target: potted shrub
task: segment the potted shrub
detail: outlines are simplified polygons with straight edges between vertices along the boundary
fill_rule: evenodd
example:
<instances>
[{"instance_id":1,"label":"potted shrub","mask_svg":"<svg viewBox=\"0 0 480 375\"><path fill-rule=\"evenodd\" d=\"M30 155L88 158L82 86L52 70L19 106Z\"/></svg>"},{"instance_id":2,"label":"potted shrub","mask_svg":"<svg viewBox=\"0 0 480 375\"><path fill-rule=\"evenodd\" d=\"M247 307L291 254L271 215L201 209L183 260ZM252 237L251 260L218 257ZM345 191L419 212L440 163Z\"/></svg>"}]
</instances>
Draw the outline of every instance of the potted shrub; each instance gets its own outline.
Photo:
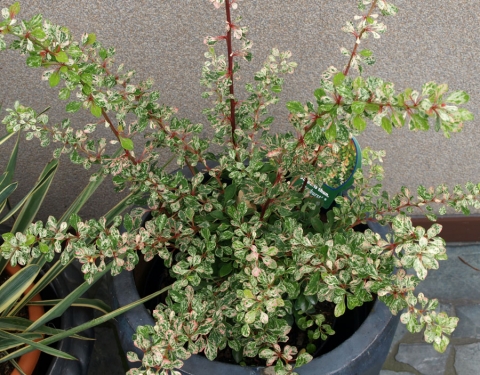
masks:
<instances>
[{"instance_id":1,"label":"potted shrub","mask_svg":"<svg viewBox=\"0 0 480 375\"><path fill-rule=\"evenodd\" d=\"M151 81L134 82L134 73L114 64L114 49L101 46L94 34L86 34L76 43L67 29L37 17L17 23L17 5L5 10L0 33L14 38L10 46L26 55L27 66L45 68L43 76L53 88L60 85L59 97L67 101L67 113L86 108L97 119L76 130L68 120L51 127L35 116L25 117L26 109L18 105L4 121L9 132L26 131L28 139L40 138L42 145L52 141L60 144L53 155L68 154L72 162L88 167L97 163L103 168L91 176L93 182L110 173L119 190L130 188L129 202L138 206L123 217L124 233L119 230L121 218L82 221L75 213L64 223L50 218L47 231L38 222L25 230L34 241L20 244L23 256L36 258L35 247L48 241L47 254L66 245L61 254L63 261L80 260L87 281L95 281L100 274L110 270L115 275L134 268L141 254L147 262L159 256L168 270L164 288L156 294L169 291L153 312L155 326L139 326L133 339L144 358L130 352L129 360L142 362L140 369L132 369L129 374L179 374L185 360L200 353L210 360L229 357L243 365L270 368L263 373L313 373L311 361L320 341L334 333L328 320L329 314L338 317L377 298L395 315L404 310L399 319L413 332L424 331L425 340L443 352L458 319L436 312L437 301L413 292L420 281L446 257L444 241L438 236L442 227L435 223L429 228L413 227L408 212L419 206L432 221L436 221L432 204L440 203L466 213L470 205L478 208L479 185L469 184L452 192L444 185L434 188L419 187L415 196L406 187L393 196L381 191L383 151L362 150L363 169L357 168L358 148L353 140L371 121L389 133L403 125L414 131L427 131L432 125L447 136L462 129L464 123L474 116L461 106L470 99L464 91L448 92L447 84L425 83L420 91L407 89L397 94L393 84L376 77L363 77L364 66L374 63L372 52L361 45L367 36L380 37L386 28L379 18L397 13L397 7L384 0L364 0L358 4L362 13L342 29L354 37L354 43L343 69L331 67L321 74L320 86L313 94L313 102L288 101L292 131L282 135L267 132L273 120L267 108L277 102L286 74L293 73L296 64L290 61L290 53L273 50L240 97L234 85L239 60L252 58L246 28L233 15L238 6L237 0L210 0L214 7L225 12L226 32L221 36L205 37L207 63L203 66L201 82L210 105L204 112L216 135L210 140L200 138L203 125L175 117L176 109L159 103ZM159 149L169 149L179 165L190 173L170 173L159 162ZM391 226L391 232L383 236L369 229L357 232L355 228L368 222ZM111 139L94 137L94 133L99 124L111 129ZM342 193L342 187L353 174L354 187ZM109 143L121 145L116 155L110 151ZM16 249L2 255L7 258L16 257ZM325 198L335 194L333 206ZM209 152L213 144L222 151ZM136 134L145 135L141 145Z\"/></svg>"}]
</instances>

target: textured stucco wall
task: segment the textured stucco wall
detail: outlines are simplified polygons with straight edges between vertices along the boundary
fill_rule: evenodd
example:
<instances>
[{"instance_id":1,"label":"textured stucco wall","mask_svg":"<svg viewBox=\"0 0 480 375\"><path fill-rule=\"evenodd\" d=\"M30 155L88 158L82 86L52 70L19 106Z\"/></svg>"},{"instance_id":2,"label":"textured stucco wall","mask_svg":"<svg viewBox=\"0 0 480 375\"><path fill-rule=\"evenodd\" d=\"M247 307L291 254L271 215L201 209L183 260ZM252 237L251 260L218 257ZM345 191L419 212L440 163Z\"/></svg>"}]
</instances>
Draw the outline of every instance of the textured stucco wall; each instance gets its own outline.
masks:
<instances>
[{"instance_id":1,"label":"textured stucco wall","mask_svg":"<svg viewBox=\"0 0 480 375\"><path fill-rule=\"evenodd\" d=\"M116 46L117 61L137 70L139 79L153 77L164 102L178 107L181 116L205 123L200 110L208 104L200 96L202 89L198 84L205 48L202 42L204 35L219 35L224 27L223 14L209 5L207 0L79 0L23 0L21 16L28 17L40 12L53 22L68 26L77 38L84 32L95 32L98 40L106 46ZM480 1L423 0L419 1L394 0L401 12L395 17L385 19L389 30L379 41L371 39L368 44L377 57L377 64L367 70L367 74L376 75L395 83L398 89L410 87L420 90L422 83L432 80L448 83L452 89L465 89L472 97L467 107L478 116L477 105L480 101L480 75L477 64L480 48ZM291 51L299 66L294 75L289 77L281 97L287 100L311 100L321 72L330 65L341 67L347 62L338 50L342 46L352 48L353 38L339 31L344 23L358 13L355 0L245 0L239 2L244 24L250 26L250 37L254 43L254 62L247 66L243 63L242 82L251 78L272 46ZM450 141L435 132L416 134L403 129L390 136L372 125L360 139L362 146L388 150L384 165L388 176L385 187L392 192L404 185L414 188L419 184L461 183L480 180L480 132L476 121L467 125L463 133L453 135ZM27 69L23 58L11 51L0 53L0 104L4 107L12 106L16 99L39 110L51 105L49 113L52 123L66 117L62 110L66 104L56 99L57 90L48 88L48 83L40 81L40 70ZM61 214L86 183L85 172L64 159L40 217ZM50 156L51 150L43 150L34 142L23 142L18 179L22 182L17 197L26 192ZM116 200L111 185L106 184L93 198L84 216L98 215L106 211ZM276 118L275 131L285 131L288 127L284 101L273 111ZM79 127L92 118L85 112L72 118ZM7 155L2 146L0 165L4 165ZM0 0L0 8L9 5L10 1Z\"/></svg>"}]
</instances>

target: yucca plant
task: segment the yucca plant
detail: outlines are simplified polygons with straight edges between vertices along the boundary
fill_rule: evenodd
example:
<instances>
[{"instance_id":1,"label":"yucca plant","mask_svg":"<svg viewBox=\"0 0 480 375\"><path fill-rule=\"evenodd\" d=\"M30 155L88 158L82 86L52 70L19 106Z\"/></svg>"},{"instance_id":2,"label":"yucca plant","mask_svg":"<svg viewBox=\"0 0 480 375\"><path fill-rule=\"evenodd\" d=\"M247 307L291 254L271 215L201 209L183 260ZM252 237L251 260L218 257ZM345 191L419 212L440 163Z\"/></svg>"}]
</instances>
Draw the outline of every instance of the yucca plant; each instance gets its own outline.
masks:
<instances>
[{"instance_id":1,"label":"yucca plant","mask_svg":"<svg viewBox=\"0 0 480 375\"><path fill-rule=\"evenodd\" d=\"M72 360L77 359L71 355L48 346L48 344L67 337L73 337L77 339L89 339L75 334L106 321L112 314L110 307L100 300L80 298L107 271L100 273L91 283L83 282L65 298L53 300L39 300L36 296L52 283L71 262L62 262L51 253L44 251L50 247L48 243L40 243L35 258L26 259L21 257L10 263L5 257L0 258L0 272L15 272L7 281L0 286L0 362L10 361L19 372L23 373L15 359L22 354L11 353L26 345L54 356ZM0 139L0 145L4 148L4 143L13 136L17 137L4 172L0 177L0 224L6 223L4 233L0 233L2 237L2 249L5 250L14 245L16 241L29 245L35 242L36 238L30 234L24 234L26 230L34 220L52 183L59 164L56 158L48 162L30 191L12 207L10 203L12 193L16 190L18 183L13 180L20 146L19 133L9 132ZM47 323L63 314L71 306L94 308L107 316L66 331L49 327ZM66 220L79 211L104 179L99 179L94 182L90 182L68 209L62 217ZM24 307L35 306L50 306L49 310L33 322L18 315ZM105 217L108 224L120 212L127 207L130 196L120 201ZM26 109L33 118L47 121L43 113L36 114ZM47 261L52 263L43 273L42 268ZM16 111L22 112L22 107L17 106ZM119 315L118 311L112 315ZM23 266L18 267L17 263Z\"/></svg>"},{"instance_id":2,"label":"yucca plant","mask_svg":"<svg viewBox=\"0 0 480 375\"><path fill-rule=\"evenodd\" d=\"M37 295L58 277L65 267L54 266L50 271L42 275L42 267L48 259L39 256L35 261L29 262L23 267L8 264L5 258L0 259L0 272L13 274L10 278L0 286L0 336L1 340L0 351L5 358L7 352L28 344L49 354L68 359L76 359L70 355L45 345L33 341L62 332L58 329L54 329L45 325L71 306L87 306L109 312L109 308L102 301L78 299L78 295L69 297L63 300L40 300ZM11 232L15 233L18 238L22 237L25 230L34 220L36 215L44 200L58 168L58 160L53 160L47 163L31 190L12 208L10 201L11 196L18 186L18 182L13 182L19 150L19 139L18 135L5 170L1 177L0 184L0 224L9 223L2 228L8 228L8 232L2 233L2 242L11 240L14 236ZM40 323L18 316L22 309L31 305L56 306L52 311L35 318L41 319ZM0 145L16 134L12 132L4 136L0 141ZM9 360L18 371L24 373L15 360ZM34 240L31 236L24 239L28 242ZM38 251L43 251L41 246Z\"/></svg>"},{"instance_id":3,"label":"yucca plant","mask_svg":"<svg viewBox=\"0 0 480 375\"><path fill-rule=\"evenodd\" d=\"M30 325L24 323L29 320L15 316L19 310L14 308L18 301L32 289L34 280L38 277L41 267L35 263L24 268L13 267L2 259L0 273L13 275L0 286L0 319L2 326L0 333L2 340L0 351L4 356L6 350L12 349L19 345L19 339L25 343L42 337L42 332L49 329L46 326L28 333L21 331ZM16 230L28 223L30 215L34 215L40 206L44 196L50 185L59 162L54 161L46 166L31 190L12 208L10 204L10 196L16 190L18 183L12 181L15 170L19 145L18 136L5 170L0 179L0 224L14 218L16 213L20 211L14 223L14 229L3 224L3 232L7 232L11 229ZM38 295L30 294L26 299L27 303L34 300L38 301ZM15 134L11 133L4 136L0 141L0 146ZM23 371L15 361L11 360L12 365L21 372ZM37 308L35 315L42 315L45 310ZM58 353L58 351L46 348L50 353ZM24 304L16 306L25 307ZM5 320L7 316L12 317Z\"/></svg>"},{"instance_id":4,"label":"yucca plant","mask_svg":"<svg viewBox=\"0 0 480 375\"><path fill-rule=\"evenodd\" d=\"M76 334L101 324L162 293L161 291L128 306L112 311L110 307L101 300L81 297L110 269L111 265L87 281L80 283L66 298L51 300L39 300L36 296L51 284L72 262L74 258L66 261L55 256L55 252L44 251L50 249L51 243L37 243L34 257L19 257L12 261L4 257L0 257L0 273L16 269L15 273L4 283L0 287L0 363L8 361L23 375L23 371L15 360L22 355L37 349L53 356L73 360L77 359L71 355L48 346L67 337L83 340L89 339ZM30 191L12 207L11 196L18 186L18 182L14 181L14 177L20 145L20 138L17 132L10 131L0 139L1 147L12 137L17 136L4 172L0 177L0 223L5 230L1 235L3 244L1 246L2 251L13 251L17 244L29 246L36 242L37 238L27 231L34 220L49 190L59 165L59 159L53 159L46 164ZM51 328L47 324L54 319L60 317L70 307L87 307L101 312L100 317L84 323L80 326L66 330ZM77 214L105 178L99 178L89 182L62 216L61 222L69 221L74 226L79 219ZM131 193L119 201L104 217L105 225L111 225L114 221L119 224L118 215L130 206L135 194ZM35 321L17 316L22 309L31 306L44 306L50 308ZM32 110L16 105L15 111L24 113L26 119L33 114ZM35 114L35 118L43 115L45 111ZM56 223L51 223L50 229L55 230ZM63 247L56 247L56 252L60 253ZM49 267L43 267L49 261Z\"/></svg>"}]
</instances>

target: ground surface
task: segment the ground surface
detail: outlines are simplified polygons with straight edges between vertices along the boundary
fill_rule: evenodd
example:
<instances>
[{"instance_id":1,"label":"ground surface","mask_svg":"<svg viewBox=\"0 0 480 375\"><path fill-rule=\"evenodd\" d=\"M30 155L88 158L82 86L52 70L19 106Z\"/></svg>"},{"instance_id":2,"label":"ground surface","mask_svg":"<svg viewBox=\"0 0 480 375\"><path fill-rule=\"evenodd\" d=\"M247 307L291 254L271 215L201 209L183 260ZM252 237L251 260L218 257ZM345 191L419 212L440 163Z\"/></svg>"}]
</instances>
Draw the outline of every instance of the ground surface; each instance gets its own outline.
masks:
<instances>
[{"instance_id":1,"label":"ground surface","mask_svg":"<svg viewBox=\"0 0 480 375\"><path fill-rule=\"evenodd\" d=\"M421 334L412 335L400 323L391 347L389 356L380 375L473 375L480 374L480 272L470 267L461 261L462 259L475 268L480 269L480 244L473 244L469 245L451 245L447 247L449 259L440 263L439 270L431 271L427 278L418 289L428 297L438 298L440 302L440 309L452 315L460 318L457 328L451 337L451 342L445 353L441 354L436 352L429 344L424 343Z\"/></svg>"}]
</instances>

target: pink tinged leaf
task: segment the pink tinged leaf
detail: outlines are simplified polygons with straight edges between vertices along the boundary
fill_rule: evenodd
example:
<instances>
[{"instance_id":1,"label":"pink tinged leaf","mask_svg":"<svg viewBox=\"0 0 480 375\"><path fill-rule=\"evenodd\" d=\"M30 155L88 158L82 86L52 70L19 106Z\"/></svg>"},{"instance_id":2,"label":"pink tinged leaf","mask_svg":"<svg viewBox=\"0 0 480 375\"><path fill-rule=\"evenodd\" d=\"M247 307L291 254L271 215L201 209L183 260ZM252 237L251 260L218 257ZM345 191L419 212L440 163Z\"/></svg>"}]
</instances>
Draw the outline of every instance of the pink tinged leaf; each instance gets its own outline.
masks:
<instances>
[{"instance_id":1,"label":"pink tinged leaf","mask_svg":"<svg viewBox=\"0 0 480 375\"><path fill-rule=\"evenodd\" d=\"M261 272L261 269L257 267L256 267L254 268L253 268L252 272L252 276L257 277L259 277Z\"/></svg>"},{"instance_id":2,"label":"pink tinged leaf","mask_svg":"<svg viewBox=\"0 0 480 375\"><path fill-rule=\"evenodd\" d=\"M267 157L271 158L274 157L275 157L281 154L282 153L282 149L280 148L273 150L267 153Z\"/></svg>"},{"instance_id":3,"label":"pink tinged leaf","mask_svg":"<svg viewBox=\"0 0 480 375\"><path fill-rule=\"evenodd\" d=\"M298 349L296 347L288 345L286 345L283 352L284 354L284 358L288 360L291 360L295 354L296 355L298 353Z\"/></svg>"},{"instance_id":4,"label":"pink tinged leaf","mask_svg":"<svg viewBox=\"0 0 480 375\"><path fill-rule=\"evenodd\" d=\"M284 355L289 356L293 353L291 353L292 351L292 347L290 345L286 345L283 351Z\"/></svg>"},{"instance_id":5,"label":"pink tinged leaf","mask_svg":"<svg viewBox=\"0 0 480 375\"><path fill-rule=\"evenodd\" d=\"M222 2L219 0L210 0L211 4L212 2L213 4L216 9L220 8L220 7L223 2Z\"/></svg>"},{"instance_id":6,"label":"pink tinged leaf","mask_svg":"<svg viewBox=\"0 0 480 375\"><path fill-rule=\"evenodd\" d=\"M241 39L242 35L243 34L241 29L235 26L233 26L234 33L234 37L237 39Z\"/></svg>"},{"instance_id":7,"label":"pink tinged leaf","mask_svg":"<svg viewBox=\"0 0 480 375\"><path fill-rule=\"evenodd\" d=\"M262 259L264 263L268 268L274 269L278 266L277 265L276 261L271 258L272 257L267 256Z\"/></svg>"},{"instance_id":8,"label":"pink tinged leaf","mask_svg":"<svg viewBox=\"0 0 480 375\"><path fill-rule=\"evenodd\" d=\"M120 258L115 258L115 259L117 266L121 267L122 265L123 267L124 261L124 260Z\"/></svg>"},{"instance_id":9,"label":"pink tinged leaf","mask_svg":"<svg viewBox=\"0 0 480 375\"><path fill-rule=\"evenodd\" d=\"M258 259L259 258L259 254L257 252L253 251L253 252L247 255L246 258L247 261L251 262Z\"/></svg>"},{"instance_id":10,"label":"pink tinged leaf","mask_svg":"<svg viewBox=\"0 0 480 375\"><path fill-rule=\"evenodd\" d=\"M199 325L197 321L191 321L185 328L186 333L192 334L198 330Z\"/></svg>"},{"instance_id":11,"label":"pink tinged leaf","mask_svg":"<svg viewBox=\"0 0 480 375\"><path fill-rule=\"evenodd\" d=\"M137 362L141 360L139 359L137 354L134 352L129 352L128 351L127 356L128 361L133 362Z\"/></svg>"},{"instance_id":12,"label":"pink tinged leaf","mask_svg":"<svg viewBox=\"0 0 480 375\"><path fill-rule=\"evenodd\" d=\"M267 360L266 365L267 366L272 366L275 361L276 361L278 357L276 356L272 356L274 357L271 357Z\"/></svg>"},{"instance_id":13,"label":"pink tinged leaf","mask_svg":"<svg viewBox=\"0 0 480 375\"><path fill-rule=\"evenodd\" d=\"M194 295L194 291L193 287L189 286L187 286L186 290L186 294L187 300L190 304L193 300Z\"/></svg>"},{"instance_id":14,"label":"pink tinged leaf","mask_svg":"<svg viewBox=\"0 0 480 375\"><path fill-rule=\"evenodd\" d=\"M164 359L162 361L162 365L165 366L169 365L171 362L170 360L164 357L162 356L164 355L160 356Z\"/></svg>"},{"instance_id":15,"label":"pink tinged leaf","mask_svg":"<svg viewBox=\"0 0 480 375\"><path fill-rule=\"evenodd\" d=\"M226 335L226 328L224 324L220 324L217 326L217 330L220 335Z\"/></svg>"}]
</instances>

